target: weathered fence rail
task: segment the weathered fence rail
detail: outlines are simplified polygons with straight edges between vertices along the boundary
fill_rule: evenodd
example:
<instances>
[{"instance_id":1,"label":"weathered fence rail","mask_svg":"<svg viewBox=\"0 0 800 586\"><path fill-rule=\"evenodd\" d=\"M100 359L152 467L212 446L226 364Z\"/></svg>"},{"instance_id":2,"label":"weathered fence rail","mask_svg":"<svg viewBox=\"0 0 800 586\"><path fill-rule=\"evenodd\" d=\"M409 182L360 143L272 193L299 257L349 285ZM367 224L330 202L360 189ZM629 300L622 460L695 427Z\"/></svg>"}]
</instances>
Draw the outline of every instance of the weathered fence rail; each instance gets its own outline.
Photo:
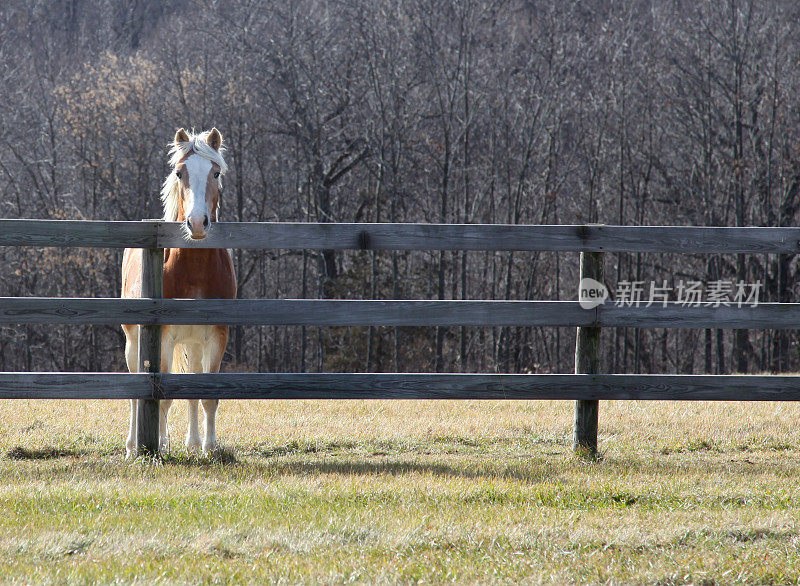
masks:
<instances>
[{"instance_id":1,"label":"weathered fence rail","mask_svg":"<svg viewBox=\"0 0 800 586\"><path fill-rule=\"evenodd\" d=\"M121 222L56 220L18 220L0 219L0 246L34 246L123 248L162 248L181 247L271 249L323 249L520 251L705 253L775 253L794 254L800 252L800 228L570 225L422 224L360 223L253 223L219 222L200 245L186 240L179 224L159 221Z\"/></svg>"},{"instance_id":2,"label":"weathered fence rail","mask_svg":"<svg viewBox=\"0 0 800 586\"><path fill-rule=\"evenodd\" d=\"M800 328L800 303L764 303L754 306L665 304L619 306L609 302L587 311L572 301L284 300L195 300L161 299L161 250L168 247L399 250L564 251L581 253L581 275L601 279L604 252L797 254L800 250L800 228L634 226L582 225L578 226L288 223L218 223L202 243L186 242L178 224L159 221L127 222L0 220L0 245L27 246L146 248L142 287L147 299L0 298L0 323L141 324L140 374L82 373L0 373L0 399L63 398L139 398L139 445L155 451L159 398L285 399L576 399L574 449L593 453L597 446L598 401L624 399L671 400L800 400L800 376L627 375L598 373L598 344L602 327L725 328ZM161 324L213 324L423 326L550 326L577 327L576 374L530 375L494 374L322 374L165 374L152 372L159 361Z\"/></svg>"},{"instance_id":3,"label":"weathered fence rail","mask_svg":"<svg viewBox=\"0 0 800 586\"><path fill-rule=\"evenodd\" d=\"M303 373L144 374L99 373L0 373L0 399L160 399L216 398L225 399L451 399L474 400L712 400L735 401L800 401L800 376L788 375L638 375L616 374L465 374L371 373L342 374L336 373Z\"/></svg>"},{"instance_id":4,"label":"weathered fence rail","mask_svg":"<svg viewBox=\"0 0 800 586\"><path fill-rule=\"evenodd\" d=\"M0 297L0 323L77 324L115 324L174 325L197 324L246 325L402 326L505 326L716 328L723 329L800 329L800 303L761 303L755 306L687 306L675 303L619 307L610 302L587 311L574 301L353 300L275 299L204 300L166 299L41 298Z\"/></svg>"}]
</instances>

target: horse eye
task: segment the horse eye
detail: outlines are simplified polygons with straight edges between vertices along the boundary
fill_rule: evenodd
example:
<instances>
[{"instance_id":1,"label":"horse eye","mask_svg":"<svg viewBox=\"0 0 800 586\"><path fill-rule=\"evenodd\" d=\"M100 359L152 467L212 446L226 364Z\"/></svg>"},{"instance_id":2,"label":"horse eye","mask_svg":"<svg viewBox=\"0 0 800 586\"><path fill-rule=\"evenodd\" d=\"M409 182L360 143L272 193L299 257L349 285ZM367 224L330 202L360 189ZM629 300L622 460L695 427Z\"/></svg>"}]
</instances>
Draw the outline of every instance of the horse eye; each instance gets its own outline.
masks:
<instances>
[{"instance_id":1,"label":"horse eye","mask_svg":"<svg viewBox=\"0 0 800 586\"><path fill-rule=\"evenodd\" d=\"M220 171L216 171L218 172L216 172L215 171L214 178L219 178L220 174Z\"/></svg>"},{"instance_id":2,"label":"horse eye","mask_svg":"<svg viewBox=\"0 0 800 586\"><path fill-rule=\"evenodd\" d=\"M181 180L182 176L181 171L180 170L176 170L175 173L179 180L180 178Z\"/></svg>"}]
</instances>

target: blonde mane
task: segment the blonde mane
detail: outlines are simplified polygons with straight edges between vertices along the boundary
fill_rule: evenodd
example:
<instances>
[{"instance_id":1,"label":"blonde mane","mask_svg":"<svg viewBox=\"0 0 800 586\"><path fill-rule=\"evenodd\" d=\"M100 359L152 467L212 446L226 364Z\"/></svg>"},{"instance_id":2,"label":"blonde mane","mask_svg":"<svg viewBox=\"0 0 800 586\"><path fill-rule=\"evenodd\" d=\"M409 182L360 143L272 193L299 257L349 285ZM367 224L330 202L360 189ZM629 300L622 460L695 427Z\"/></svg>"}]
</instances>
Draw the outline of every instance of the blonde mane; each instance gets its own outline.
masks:
<instances>
[{"instance_id":1,"label":"blonde mane","mask_svg":"<svg viewBox=\"0 0 800 586\"><path fill-rule=\"evenodd\" d=\"M223 157L224 147L220 146L219 151L208 145L207 140L210 130L199 134L189 133L189 141L171 143L171 147L169 152L170 158L169 162L172 169L185 157L192 152L220 166L220 176L224 175L228 167ZM177 221L179 204L178 187L178 178L174 172L170 172L163 184L161 191L161 197L165 221Z\"/></svg>"}]
</instances>

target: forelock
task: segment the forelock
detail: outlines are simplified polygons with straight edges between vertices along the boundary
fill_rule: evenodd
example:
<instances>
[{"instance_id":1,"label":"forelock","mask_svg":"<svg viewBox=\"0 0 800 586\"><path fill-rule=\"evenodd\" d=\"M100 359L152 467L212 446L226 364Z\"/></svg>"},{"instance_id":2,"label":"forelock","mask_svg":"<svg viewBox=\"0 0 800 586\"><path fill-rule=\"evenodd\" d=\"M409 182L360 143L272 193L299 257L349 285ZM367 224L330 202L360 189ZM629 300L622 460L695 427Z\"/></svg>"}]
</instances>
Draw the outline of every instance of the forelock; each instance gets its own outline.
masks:
<instances>
[{"instance_id":1,"label":"forelock","mask_svg":"<svg viewBox=\"0 0 800 586\"><path fill-rule=\"evenodd\" d=\"M173 143L169 151L170 159L170 164L174 169L191 151L214 163L220 167L220 172L223 176L227 171L228 167L223 156L225 148L220 146L219 152L208 144L207 139L211 132L207 131L199 134L189 133L189 140L185 142L179 142Z\"/></svg>"}]
</instances>

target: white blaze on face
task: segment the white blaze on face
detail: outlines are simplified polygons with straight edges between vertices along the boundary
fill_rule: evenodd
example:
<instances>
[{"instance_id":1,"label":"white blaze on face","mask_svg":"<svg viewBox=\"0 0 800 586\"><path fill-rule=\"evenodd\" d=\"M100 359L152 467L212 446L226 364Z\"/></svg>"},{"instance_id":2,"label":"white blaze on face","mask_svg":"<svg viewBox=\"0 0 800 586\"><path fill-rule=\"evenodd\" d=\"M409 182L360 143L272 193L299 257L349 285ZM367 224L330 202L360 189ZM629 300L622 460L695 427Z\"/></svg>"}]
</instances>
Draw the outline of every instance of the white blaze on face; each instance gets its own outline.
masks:
<instances>
[{"instance_id":1,"label":"white blaze on face","mask_svg":"<svg viewBox=\"0 0 800 586\"><path fill-rule=\"evenodd\" d=\"M196 154L192 154L184 162L189 181L189 187L185 204L187 226L193 238L201 238L205 236L206 228L206 222L210 222L211 213L206 200L206 189L208 180L212 167L212 162Z\"/></svg>"}]
</instances>

